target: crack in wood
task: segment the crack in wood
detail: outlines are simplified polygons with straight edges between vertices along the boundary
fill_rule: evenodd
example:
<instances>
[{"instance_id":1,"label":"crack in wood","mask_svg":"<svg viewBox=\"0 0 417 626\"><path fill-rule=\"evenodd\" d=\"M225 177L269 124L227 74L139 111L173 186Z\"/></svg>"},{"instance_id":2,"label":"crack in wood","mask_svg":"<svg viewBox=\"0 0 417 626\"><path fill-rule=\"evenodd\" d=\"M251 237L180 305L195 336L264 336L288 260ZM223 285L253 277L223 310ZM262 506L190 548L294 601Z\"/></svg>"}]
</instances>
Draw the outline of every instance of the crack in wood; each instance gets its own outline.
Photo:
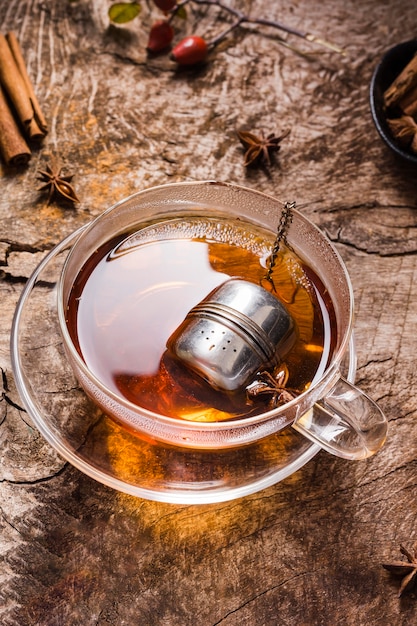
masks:
<instances>
[{"instance_id":1,"label":"crack in wood","mask_svg":"<svg viewBox=\"0 0 417 626\"><path fill-rule=\"evenodd\" d=\"M4 483L5 484L15 485L22 486L31 486L46 483L53 479L58 477L66 470L69 465L68 461L64 461L62 466L57 471L53 472L47 476L45 476L31 480L16 480L5 478L0 479L0 484Z\"/></svg>"},{"instance_id":2,"label":"crack in wood","mask_svg":"<svg viewBox=\"0 0 417 626\"><path fill-rule=\"evenodd\" d=\"M26 413L26 409L25 409L11 399L7 394L10 393L6 371L0 367L3 387L3 390L1 394L0 402L4 400L8 405L18 410ZM3 422L6 416L5 416L1 423Z\"/></svg>"},{"instance_id":3,"label":"crack in wood","mask_svg":"<svg viewBox=\"0 0 417 626\"><path fill-rule=\"evenodd\" d=\"M292 576L290 576L278 584L272 586L258 593L239 605L239 606L225 614L221 619L213 623L212 626L217 626L223 622L227 619L232 615L234 615L252 603L257 601L265 595L278 589L293 581L303 577L313 575L314 571L312 569L307 571L298 573Z\"/></svg>"}]
</instances>

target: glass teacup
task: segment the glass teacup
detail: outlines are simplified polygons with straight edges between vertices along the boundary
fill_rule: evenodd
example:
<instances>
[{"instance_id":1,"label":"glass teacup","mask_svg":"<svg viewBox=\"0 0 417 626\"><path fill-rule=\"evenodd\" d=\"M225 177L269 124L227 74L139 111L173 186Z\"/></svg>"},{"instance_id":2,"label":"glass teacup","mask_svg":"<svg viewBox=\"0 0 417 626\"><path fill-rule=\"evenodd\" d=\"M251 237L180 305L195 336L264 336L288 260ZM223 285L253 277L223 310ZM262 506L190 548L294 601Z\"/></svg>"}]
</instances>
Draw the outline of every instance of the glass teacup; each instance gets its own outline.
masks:
<instances>
[{"instance_id":1,"label":"glass teacup","mask_svg":"<svg viewBox=\"0 0 417 626\"><path fill-rule=\"evenodd\" d=\"M60 328L70 364L83 389L103 411L127 428L141 436L177 446L200 449L228 448L249 444L291 425L295 429L331 453L350 459L366 458L376 452L385 442L387 421L379 407L367 396L341 376L341 367L352 337L353 298L351 284L345 267L337 252L321 231L294 208L286 237L290 266L294 258L300 260L294 272L294 284L301 288L306 277L303 268L316 277L322 293L331 305L331 313L323 322L324 331L330 338L322 350L312 377L295 395L283 394L285 388L279 378L284 370L278 367L268 372L269 379L262 375L245 389L249 413L222 411L222 402L235 405L229 394L219 395L217 408L180 416L155 407L164 393L169 399L170 388L155 387L148 404L140 402L140 394L132 397L129 390L144 387L133 374L128 380L126 394L105 371L105 362L125 344L118 359L118 368L122 368L124 355L143 357L145 343L149 345L146 352L167 369L172 380L185 374L165 348L165 343L183 316L214 288L233 276L233 264L224 266L219 250L244 247L259 261L259 279L270 290L279 292L280 286L268 280L268 261L282 210L282 203L272 197L235 185L207 181L196 183L179 183L152 188L138 193L111 207L86 227L71 249L61 275L58 292L58 312ZM98 267L94 257L115 268L118 262L126 264L120 279L128 290L135 276L144 276L140 301L135 310L136 322L113 338L110 322L132 304L130 291L118 291L120 303L107 317L103 312L111 295L106 279L88 295L84 292L91 267ZM217 269L207 275L209 284L199 280L199 267L187 262L179 242L197 240L206 247L213 241L219 244L213 263ZM86 359L77 325L77 317L81 308L88 321L85 344L96 337L89 347L94 359ZM129 268L130 255L146 251L150 264ZM268 384L269 380L270 402L259 406L256 396L268 391ZM146 314L149 293L156 299L152 313ZM158 284L154 283L153 267L160 265ZM101 358L99 353L108 340L108 354ZM194 388L200 392L206 383L197 381ZM171 250L171 256L164 256L166 250ZM176 289L179 297L171 297ZM127 374L118 377L123 382Z\"/></svg>"}]
</instances>

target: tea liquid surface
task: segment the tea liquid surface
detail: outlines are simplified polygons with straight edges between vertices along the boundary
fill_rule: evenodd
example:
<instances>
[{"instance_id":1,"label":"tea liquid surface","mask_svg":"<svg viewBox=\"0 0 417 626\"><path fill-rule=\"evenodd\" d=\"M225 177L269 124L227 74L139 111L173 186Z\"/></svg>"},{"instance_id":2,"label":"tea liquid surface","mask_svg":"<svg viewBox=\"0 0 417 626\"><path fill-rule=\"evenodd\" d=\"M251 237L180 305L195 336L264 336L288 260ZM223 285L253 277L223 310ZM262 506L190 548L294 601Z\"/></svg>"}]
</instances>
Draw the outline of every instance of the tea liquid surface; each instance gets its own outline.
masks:
<instances>
[{"instance_id":1,"label":"tea liquid surface","mask_svg":"<svg viewBox=\"0 0 417 626\"><path fill-rule=\"evenodd\" d=\"M188 216L148 226L134 233L117 237L98 250L83 267L74 284L68 303L68 328L75 345L90 370L108 388L139 406L167 416L196 421L220 421L256 415L269 409L265 401L248 399L245 389L232 393L219 392L175 361L166 348L166 341L192 308L219 285L232 276L239 277L264 286L283 302L296 323L298 335L295 345L284 360L290 374L286 385L301 392L308 388L315 377L321 376L331 356L335 324L332 303L318 277L292 250L282 245L272 275L273 285L264 281L268 261L274 241L273 233L243 221Z\"/></svg>"}]
</instances>

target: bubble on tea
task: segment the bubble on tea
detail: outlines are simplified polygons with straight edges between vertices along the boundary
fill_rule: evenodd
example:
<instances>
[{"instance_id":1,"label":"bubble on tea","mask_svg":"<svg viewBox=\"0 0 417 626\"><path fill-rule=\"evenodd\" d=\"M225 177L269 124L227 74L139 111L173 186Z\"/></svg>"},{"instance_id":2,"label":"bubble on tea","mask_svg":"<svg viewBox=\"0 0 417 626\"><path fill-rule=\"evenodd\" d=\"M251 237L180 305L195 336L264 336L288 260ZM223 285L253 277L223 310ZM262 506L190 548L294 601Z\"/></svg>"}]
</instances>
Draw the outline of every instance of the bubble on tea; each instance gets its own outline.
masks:
<instances>
[{"instance_id":1,"label":"bubble on tea","mask_svg":"<svg viewBox=\"0 0 417 626\"><path fill-rule=\"evenodd\" d=\"M149 243L154 243L158 241L179 240L204 240L228 244L248 250L261 257L269 255L270 245L260 235L253 232L248 232L244 226L240 226L238 222L232 224L221 220L198 218L173 219L148 226L130 235L121 241L111 253L111 258L130 252L139 246Z\"/></svg>"}]
</instances>

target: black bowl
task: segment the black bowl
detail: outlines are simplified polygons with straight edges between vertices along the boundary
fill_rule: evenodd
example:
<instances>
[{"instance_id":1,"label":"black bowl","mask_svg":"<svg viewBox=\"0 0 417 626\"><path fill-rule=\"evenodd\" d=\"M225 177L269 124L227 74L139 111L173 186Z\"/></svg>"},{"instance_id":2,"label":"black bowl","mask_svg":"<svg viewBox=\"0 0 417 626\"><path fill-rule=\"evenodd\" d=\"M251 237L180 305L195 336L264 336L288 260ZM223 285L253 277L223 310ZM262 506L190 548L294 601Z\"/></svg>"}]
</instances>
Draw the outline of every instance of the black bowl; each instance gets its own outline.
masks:
<instances>
[{"instance_id":1,"label":"black bowl","mask_svg":"<svg viewBox=\"0 0 417 626\"><path fill-rule=\"evenodd\" d=\"M390 148L398 155L409 162L417 165L417 155L410 150L400 144L394 137L388 125L386 111L384 110L383 95L385 91L409 62L417 51L417 38L397 45L387 51L376 68L372 77L370 87L370 101L372 117L376 127L381 137Z\"/></svg>"}]
</instances>

